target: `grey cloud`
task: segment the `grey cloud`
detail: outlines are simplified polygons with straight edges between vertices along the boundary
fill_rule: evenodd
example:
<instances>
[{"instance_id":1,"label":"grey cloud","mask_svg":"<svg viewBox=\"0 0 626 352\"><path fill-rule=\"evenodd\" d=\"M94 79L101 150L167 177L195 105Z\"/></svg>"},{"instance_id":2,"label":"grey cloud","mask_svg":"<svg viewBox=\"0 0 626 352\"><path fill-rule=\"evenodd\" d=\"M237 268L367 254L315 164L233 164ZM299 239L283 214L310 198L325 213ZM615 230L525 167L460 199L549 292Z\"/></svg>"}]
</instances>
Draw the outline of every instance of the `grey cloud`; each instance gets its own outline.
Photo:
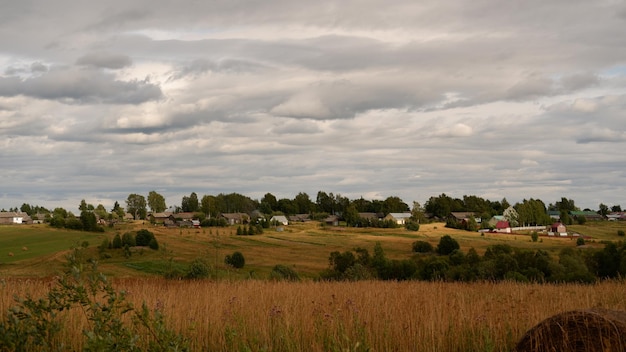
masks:
<instances>
[{"instance_id":1,"label":"grey cloud","mask_svg":"<svg viewBox=\"0 0 626 352\"><path fill-rule=\"evenodd\" d=\"M319 120L352 118L358 113L373 109L403 108L421 107L428 102L441 98L435 93L395 84L393 80L382 79L373 81L355 82L348 80L342 80L316 83L308 86L292 95L288 99L273 107L270 111L274 115L298 118L309 118Z\"/></svg>"},{"instance_id":2,"label":"grey cloud","mask_svg":"<svg viewBox=\"0 0 626 352\"><path fill-rule=\"evenodd\" d=\"M116 69L120 69L132 65L132 61L130 57L126 55L105 53L91 53L77 59L76 64L83 66L89 66L101 68Z\"/></svg>"},{"instance_id":3,"label":"grey cloud","mask_svg":"<svg viewBox=\"0 0 626 352\"><path fill-rule=\"evenodd\" d=\"M148 101L160 99L163 94L158 86L147 81L132 80L128 81L116 80L112 75L90 70L71 70L60 69L50 71L43 75L22 80L17 77L0 78L0 96L9 97L19 95L23 95L41 99L57 100L69 103L93 103L116 104L138 104Z\"/></svg>"},{"instance_id":4,"label":"grey cloud","mask_svg":"<svg viewBox=\"0 0 626 352\"><path fill-rule=\"evenodd\" d=\"M274 133L282 135L289 134L299 134L297 135L306 134L317 134L322 132L318 125L312 122L303 120L301 121L284 121L280 124L277 123L271 130Z\"/></svg>"},{"instance_id":5,"label":"grey cloud","mask_svg":"<svg viewBox=\"0 0 626 352\"><path fill-rule=\"evenodd\" d=\"M616 143L621 143L626 142L626 131L617 131L605 128L595 128L588 131L586 131L580 134L577 138L577 142L584 144L597 142Z\"/></svg>"},{"instance_id":6,"label":"grey cloud","mask_svg":"<svg viewBox=\"0 0 626 352\"><path fill-rule=\"evenodd\" d=\"M36 63L31 64L31 72L46 72L48 71L48 67L45 65L39 62L34 62Z\"/></svg>"},{"instance_id":7,"label":"grey cloud","mask_svg":"<svg viewBox=\"0 0 626 352\"><path fill-rule=\"evenodd\" d=\"M582 73L566 76L560 79L560 82L565 92L570 92L590 87L599 84L600 80L598 76L592 73Z\"/></svg>"},{"instance_id":8,"label":"grey cloud","mask_svg":"<svg viewBox=\"0 0 626 352\"><path fill-rule=\"evenodd\" d=\"M537 77L533 76L517 83L507 90L505 95L507 99L519 101L522 100L530 100L551 95L554 94L553 80L543 77Z\"/></svg>"},{"instance_id":9,"label":"grey cloud","mask_svg":"<svg viewBox=\"0 0 626 352\"><path fill-rule=\"evenodd\" d=\"M258 72L263 69L267 68L266 66L249 60L233 59L214 60L202 59L196 59L185 65L183 65L174 72L170 78L173 79L179 79L190 76L191 77L196 77L205 73L210 72L228 73L232 74L243 73Z\"/></svg>"}]
</instances>

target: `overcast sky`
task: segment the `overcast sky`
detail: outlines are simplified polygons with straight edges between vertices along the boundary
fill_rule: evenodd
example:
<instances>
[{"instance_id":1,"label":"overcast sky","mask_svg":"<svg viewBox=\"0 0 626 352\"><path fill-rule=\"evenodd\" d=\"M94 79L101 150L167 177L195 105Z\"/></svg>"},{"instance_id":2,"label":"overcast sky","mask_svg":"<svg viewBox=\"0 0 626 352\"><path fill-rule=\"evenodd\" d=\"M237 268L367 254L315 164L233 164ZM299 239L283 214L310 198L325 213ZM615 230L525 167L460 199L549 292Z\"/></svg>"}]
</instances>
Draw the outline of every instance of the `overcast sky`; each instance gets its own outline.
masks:
<instances>
[{"instance_id":1,"label":"overcast sky","mask_svg":"<svg viewBox=\"0 0 626 352\"><path fill-rule=\"evenodd\" d=\"M61 206L75 212L81 199L110 208L116 200L123 204L129 194L155 190L165 196L167 205L180 205L182 196L238 192L259 200L267 191L279 198L292 198L299 192L307 192L314 201L319 190L353 198L380 199L397 195L409 204L443 193L456 197L471 195L514 203L525 198L538 198L549 204L568 196L580 207L598 208L598 203L626 205L626 3L620 0L334 1L221 1L110 0L106 1L0 1L0 208L18 207L23 203L51 207Z\"/></svg>"}]
</instances>

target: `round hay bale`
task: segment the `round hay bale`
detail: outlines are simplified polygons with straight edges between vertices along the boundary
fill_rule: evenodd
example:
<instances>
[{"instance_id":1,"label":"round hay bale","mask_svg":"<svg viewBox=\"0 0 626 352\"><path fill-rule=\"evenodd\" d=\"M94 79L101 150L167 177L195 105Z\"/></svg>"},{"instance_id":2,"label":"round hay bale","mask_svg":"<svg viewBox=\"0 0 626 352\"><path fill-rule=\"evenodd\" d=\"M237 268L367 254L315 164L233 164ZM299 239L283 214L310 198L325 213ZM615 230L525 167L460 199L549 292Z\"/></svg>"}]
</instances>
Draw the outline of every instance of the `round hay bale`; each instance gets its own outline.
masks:
<instances>
[{"instance_id":1,"label":"round hay bale","mask_svg":"<svg viewBox=\"0 0 626 352\"><path fill-rule=\"evenodd\" d=\"M539 352L548 351L552 352L567 351L584 351L591 352L626 351L626 312L595 308L586 310L576 310L555 315L541 322L526 333L517 344L515 351L520 352Z\"/></svg>"}]
</instances>

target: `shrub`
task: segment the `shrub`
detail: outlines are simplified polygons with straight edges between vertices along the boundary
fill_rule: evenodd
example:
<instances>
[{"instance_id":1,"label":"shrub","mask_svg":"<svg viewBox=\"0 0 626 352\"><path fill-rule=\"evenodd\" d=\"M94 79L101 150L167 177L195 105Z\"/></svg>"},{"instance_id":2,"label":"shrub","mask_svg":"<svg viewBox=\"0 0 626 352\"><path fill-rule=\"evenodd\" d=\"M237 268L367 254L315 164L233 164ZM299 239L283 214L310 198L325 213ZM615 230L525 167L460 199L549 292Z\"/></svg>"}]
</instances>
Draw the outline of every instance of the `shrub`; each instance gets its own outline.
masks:
<instances>
[{"instance_id":1,"label":"shrub","mask_svg":"<svg viewBox=\"0 0 626 352\"><path fill-rule=\"evenodd\" d=\"M112 242L112 249L118 249L122 248L122 240L120 235L118 234L116 234Z\"/></svg>"},{"instance_id":2,"label":"shrub","mask_svg":"<svg viewBox=\"0 0 626 352\"><path fill-rule=\"evenodd\" d=\"M585 245L585 241L583 237L579 237L576 242L577 246L580 246Z\"/></svg>"},{"instance_id":3,"label":"shrub","mask_svg":"<svg viewBox=\"0 0 626 352\"><path fill-rule=\"evenodd\" d=\"M245 264L245 259L242 253L238 251L236 251L231 255L227 255L225 258L225 263L235 268L243 268Z\"/></svg>"},{"instance_id":4,"label":"shrub","mask_svg":"<svg viewBox=\"0 0 626 352\"><path fill-rule=\"evenodd\" d=\"M538 241L538 237L539 237L537 232L535 231L534 230L531 234L531 236L532 242L536 242Z\"/></svg>"},{"instance_id":5,"label":"shrub","mask_svg":"<svg viewBox=\"0 0 626 352\"><path fill-rule=\"evenodd\" d=\"M126 232L128 233L124 233L121 239L122 239L122 245L123 247L127 246L130 247L134 247L136 246L136 242L135 237L131 234L133 233Z\"/></svg>"},{"instance_id":6,"label":"shrub","mask_svg":"<svg viewBox=\"0 0 626 352\"><path fill-rule=\"evenodd\" d=\"M419 223L418 223L414 221L409 221L405 224L405 228L410 231L419 231L420 226Z\"/></svg>"},{"instance_id":7,"label":"shrub","mask_svg":"<svg viewBox=\"0 0 626 352\"><path fill-rule=\"evenodd\" d=\"M294 281L292 282L300 281L300 277L296 271L285 265L279 264L275 265L270 273L270 279L278 281Z\"/></svg>"},{"instance_id":8,"label":"shrub","mask_svg":"<svg viewBox=\"0 0 626 352\"><path fill-rule=\"evenodd\" d=\"M190 265L185 277L189 279L201 279L209 277L210 273L210 268L208 264L203 260L198 258L193 261Z\"/></svg>"},{"instance_id":9,"label":"shrub","mask_svg":"<svg viewBox=\"0 0 626 352\"><path fill-rule=\"evenodd\" d=\"M70 218L65 221L65 227L69 229L76 230L83 230L83 223L77 218Z\"/></svg>"},{"instance_id":10,"label":"shrub","mask_svg":"<svg viewBox=\"0 0 626 352\"><path fill-rule=\"evenodd\" d=\"M150 249L157 250L159 249L159 245L156 239L157 238L152 238L149 243L148 246Z\"/></svg>"},{"instance_id":11,"label":"shrub","mask_svg":"<svg viewBox=\"0 0 626 352\"><path fill-rule=\"evenodd\" d=\"M451 254L454 250L459 249L460 249L460 246L458 242L450 236L449 235L446 235L442 236L436 250L438 254L443 255L447 255Z\"/></svg>"},{"instance_id":12,"label":"shrub","mask_svg":"<svg viewBox=\"0 0 626 352\"><path fill-rule=\"evenodd\" d=\"M140 229L142 230L137 231L135 238L136 246L149 246L150 241L154 238L155 238L154 234L148 230L144 229Z\"/></svg>"},{"instance_id":13,"label":"shrub","mask_svg":"<svg viewBox=\"0 0 626 352\"><path fill-rule=\"evenodd\" d=\"M107 238L106 237L98 247L98 251L101 253L110 248L111 244L110 240Z\"/></svg>"},{"instance_id":14,"label":"shrub","mask_svg":"<svg viewBox=\"0 0 626 352\"><path fill-rule=\"evenodd\" d=\"M413 242L412 247L413 252L422 253L428 253L433 252L434 248L433 247L429 242L419 240L421 241L417 241Z\"/></svg>"},{"instance_id":15,"label":"shrub","mask_svg":"<svg viewBox=\"0 0 626 352\"><path fill-rule=\"evenodd\" d=\"M625 231L623 230L618 230L617 233L618 236L623 237L626 235Z\"/></svg>"}]
</instances>

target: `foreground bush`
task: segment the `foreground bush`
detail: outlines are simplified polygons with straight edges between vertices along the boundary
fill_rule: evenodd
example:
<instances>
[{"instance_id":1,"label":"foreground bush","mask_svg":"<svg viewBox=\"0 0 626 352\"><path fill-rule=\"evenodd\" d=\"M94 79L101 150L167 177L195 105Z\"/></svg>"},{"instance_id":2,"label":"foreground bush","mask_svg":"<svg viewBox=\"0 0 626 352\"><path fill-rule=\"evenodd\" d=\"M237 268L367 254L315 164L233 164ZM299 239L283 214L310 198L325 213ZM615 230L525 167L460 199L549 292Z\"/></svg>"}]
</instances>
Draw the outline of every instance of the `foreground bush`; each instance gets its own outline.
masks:
<instances>
[{"instance_id":1,"label":"foreground bush","mask_svg":"<svg viewBox=\"0 0 626 352\"><path fill-rule=\"evenodd\" d=\"M127 301L125 291L116 291L106 277L97 271L97 262L91 259L87 260L83 257L83 249L75 249L68 257L68 267L66 271L49 290L46 296L39 298L16 298L17 304L9 310L6 317L0 323L0 351L65 351L69 348L60 337L68 312L79 310L88 323L88 327L83 332L83 350L88 351L188 351L189 342L185 337L166 328L164 316L160 310L149 310L144 302L139 310Z\"/></svg>"}]
</instances>

